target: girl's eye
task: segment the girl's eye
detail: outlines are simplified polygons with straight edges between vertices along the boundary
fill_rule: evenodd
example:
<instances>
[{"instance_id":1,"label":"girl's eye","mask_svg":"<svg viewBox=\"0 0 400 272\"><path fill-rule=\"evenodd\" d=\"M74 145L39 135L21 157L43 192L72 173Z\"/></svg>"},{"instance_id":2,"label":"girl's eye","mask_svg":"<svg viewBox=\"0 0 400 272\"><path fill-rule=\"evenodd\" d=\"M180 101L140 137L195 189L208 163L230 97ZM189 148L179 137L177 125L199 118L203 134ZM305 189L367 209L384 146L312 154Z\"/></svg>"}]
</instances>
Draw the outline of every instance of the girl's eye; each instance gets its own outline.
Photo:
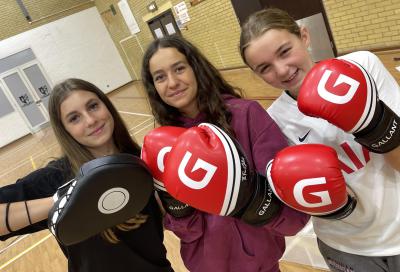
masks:
<instances>
[{"instance_id":1,"label":"girl's eye","mask_svg":"<svg viewBox=\"0 0 400 272\"><path fill-rule=\"evenodd\" d=\"M77 115L73 115L69 117L68 122L71 123L78 123L79 121L79 116Z\"/></svg>"},{"instance_id":2,"label":"girl's eye","mask_svg":"<svg viewBox=\"0 0 400 272\"><path fill-rule=\"evenodd\" d=\"M182 65L182 66L175 67L177 68L175 69L177 73L183 73L181 72L185 71L186 67Z\"/></svg>"},{"instance_id":3,"label":"girl's eye","mask_svg":"<svg viewBox=\"0 0 400 272\"><path fill-rule=\"evenodd\" d=\"M160 75L156 75L153 79L154 82L161 82L165 79L164 75L158 74Z\"/></svg>"},{"instance_id":4,"label":"girl's eye","mask_svg":"<svg viewBox=\"0 0 400 272\"><path fill-rule=\"evenodd\" d=\"M89 110L96 110L99 106L100 105L96 102L94 103L89 104L89 108L88 106Z\"/></svg>"},{"instance_id":5,"label":"girl's eye","mask_svg":"<svg viewBox=\"0 0 400 272\"><path fill-rule=\"evenodd\" d=\"M260 70L259 69L260 74L261 74L265 73L269 71L270 65L265 65L267 66L262 66Z\"/></svg>"},{"instance_id":6,"label":"girl's eye","mask_svg":"<svg viewBox=\"0 0 400 272\"><path fill-rule=\"evenodd\" d=\"M288 49L284 49L281 53L282 56L285 56L290 52L291 48L286 48Z\"/></svg>"}]
</instances>

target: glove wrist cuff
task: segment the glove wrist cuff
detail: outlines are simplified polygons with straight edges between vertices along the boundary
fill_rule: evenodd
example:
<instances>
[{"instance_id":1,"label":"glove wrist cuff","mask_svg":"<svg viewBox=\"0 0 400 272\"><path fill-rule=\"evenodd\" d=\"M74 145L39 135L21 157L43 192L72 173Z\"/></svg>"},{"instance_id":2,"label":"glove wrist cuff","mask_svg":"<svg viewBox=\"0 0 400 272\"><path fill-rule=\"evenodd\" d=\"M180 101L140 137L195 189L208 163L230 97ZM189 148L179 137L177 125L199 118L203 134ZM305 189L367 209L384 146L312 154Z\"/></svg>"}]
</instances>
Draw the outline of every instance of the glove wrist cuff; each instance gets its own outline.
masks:
<instances>
[{"instance_id":1,"label":"glove wrist cuff","mask_svg":"<svg viewBox=\"0 0 400 272\"><path fill-rule=\"evenodd\" d=\"M187 204L184 203L174 198L168 193L164 191L157 191L157 194L161 202L163 207L167 213L174 217L179 218L187 217L193 213L195 209Z\"/></svg>"},{"instance_id":2,"label":"glove wrist cuff","mask_svg":"<svg viewBox=\"0 0 400 272\"><path fill-rule=\"evenodd\" d=\"M379 120L372 128L364 132L362 131L354 134L356 141L367 148L369 150L375 153L385 153L389 152L394 149L400 145L400 117L394 112L383 102L379 101L380 106L382 111L381 116Z\"/></svg>"},{"instance_id":3,"label":"glove wrist cuff","mask_svg":"<svg viewBox=\"0 0 400 272\"><path fill-rule=\"evenodd\" d=\"M253 182L256 184L256 188L253 197L247 205L245 211L242 212L240 219L245 222L252 225L264 225L271 221L276 215L280 213L282 206L281 202L277 198L270 187L266 178L259 174L255 174Z\"/></svg>"},{"instance_id":4,"label":"glove wrist cuff","mask_svg":"<svg viewBox=\"0 0 400 272\"><path fill-rule=\"evenodd\" d=\"M351 214L355 208L357 204L357 199L354 197L350 195L348 195L348 199L346 204L341 208L335 212L327 215L323 215L317 216L317 217L325 219L329 219L340 220L345 218Z\"/></svg>"}]
</instances>

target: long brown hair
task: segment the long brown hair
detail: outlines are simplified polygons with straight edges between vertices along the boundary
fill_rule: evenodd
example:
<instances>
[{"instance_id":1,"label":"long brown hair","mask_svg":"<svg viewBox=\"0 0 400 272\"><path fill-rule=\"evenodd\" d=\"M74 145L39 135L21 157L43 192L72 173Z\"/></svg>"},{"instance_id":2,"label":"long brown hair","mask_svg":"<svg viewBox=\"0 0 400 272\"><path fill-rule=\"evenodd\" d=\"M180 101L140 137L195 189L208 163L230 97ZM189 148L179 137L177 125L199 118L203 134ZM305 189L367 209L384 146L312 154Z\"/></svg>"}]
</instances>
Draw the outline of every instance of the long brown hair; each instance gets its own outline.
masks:
<instances>
[{"instance_id":1,"label":"long brown hair","mask_svg":"<svg viewBox=\"0 0 400 272\"><path fill-rule=\"evenodd\" d=\"M207 122L209 122L219 126L232 135L233 131L230 125L231 118L231 114L228 110L221 95L226 94L240 98L242 91L238 88L234 87L227 83L219 72L195 46L188 41L179 36L174 35L158 39L152 42L147 49L144 55L142 65L142 81L147 92L153 115L159 124L164 125L169 125L180 126L179 117L182 114L175 108L166 104L160 97L154 85L153 78L150 71L150 60L155 53L161 48L175 48L185 56L195 75L198 85L197 100L197 104L199 111L205 114Z\"/></svg>"},{"instance_id":2,"label":"long brown hair","mask_svg":"<svg viewBox=\"0 0 400 272\"><path fill-rule=\"evenodd\" d=\"M61 114L60 107L63 101L72 93L79 90L93 93L104 103L111 115L114 121L113 141L120 152L133 154L140 157L140 147L131 137L121 117L109 99L98 87L91 83L81 79L74 78L70 78L54 86L49 101L49 109L50 121L55 135L64 155L72 169L75 176L78 172L80 167L86 162L95 158L88 149L73 138L66 130L61 120ZM106 230L102 233L106 240L115 243L118 239L113 230L117 228L125 231L137 228L146 221L146 216L140 214L128 221Z\"/></svg>"},{"instance_id":3,"label":"long brown hair","mask_svg":"<svg viewBox=\"0 0 400 272\"><path fill-rule=\"evenodd\" d=\"M250 45L251 41L259 37L269 30L274 29L279 29L286 30L291 33L301 38L301 31L295 20L285 11L280 9L274 8L270 8L262 10L258 11L250 15L242 26L241 29L240 42L239 47L241 56L244 62L247 64L245 56L245 52L246 48Z\"/></svg>"}]
</instances>

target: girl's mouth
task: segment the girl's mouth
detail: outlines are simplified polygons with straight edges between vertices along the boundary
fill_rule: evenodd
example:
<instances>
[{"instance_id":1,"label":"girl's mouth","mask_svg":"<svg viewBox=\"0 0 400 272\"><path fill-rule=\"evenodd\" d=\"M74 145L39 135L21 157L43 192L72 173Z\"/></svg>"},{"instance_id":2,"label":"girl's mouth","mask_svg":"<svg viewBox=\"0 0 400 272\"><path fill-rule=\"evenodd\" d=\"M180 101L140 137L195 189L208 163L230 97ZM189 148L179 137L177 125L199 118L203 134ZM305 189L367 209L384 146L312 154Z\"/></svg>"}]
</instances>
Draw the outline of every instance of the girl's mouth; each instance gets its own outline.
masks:
<instances>
[{"instance_id":1,"label":"girl's mouth","mask_svg":"<svg viewBox=\"0 0 400 272\"><path fill-rule=\"evenodd\" d=\"M295 79L298 74L299 69L298 71L298 69L286 80L282 82L286 83L290 83L294 80L292 79Z\"/></svg>"}]
</instances>

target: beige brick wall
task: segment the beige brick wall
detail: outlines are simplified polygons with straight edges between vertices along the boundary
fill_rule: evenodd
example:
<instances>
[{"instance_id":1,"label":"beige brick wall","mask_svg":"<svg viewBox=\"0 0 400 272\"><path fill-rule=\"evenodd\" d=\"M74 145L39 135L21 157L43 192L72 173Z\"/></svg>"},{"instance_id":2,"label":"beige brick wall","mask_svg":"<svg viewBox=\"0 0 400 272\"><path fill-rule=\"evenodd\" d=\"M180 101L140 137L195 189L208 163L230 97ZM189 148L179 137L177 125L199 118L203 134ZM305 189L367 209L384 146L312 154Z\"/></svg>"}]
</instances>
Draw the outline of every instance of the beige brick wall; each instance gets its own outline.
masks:
<instances>
[{"instance_id":1,"label":"beige brick wall","mask_svg":"<svg viewBox=\"0 0 400 272\"><path fill-rule=\"evenodd\" d=\"M199 47L206 56L219 68L227 68L243 66L237 47L240 31L238 22L233 10L230 0L207 0L199 4L192 7L189 1L185 1L188 8L188 12L191 19L186 25L186 29L181 30L182 35ZM131 74L135 79L140 78L140 69L143 52L153 39L147 23L143 18L147 20L158 15L160 10L150 15L146 7L149 1L128 0L129 5L141 31L132 37L128 30L117 5L118 1L114 0L95 0L96 5L121 55ZM182 1L180 0L156 0L157 6L162 9L163 6L172 7ZM114 5L117 11L117 15L111 15L110 11L110 5Z\"/></svg>"},{"instance_id":2,"label":"beige brick wall","mask_svg":"<svg viewBox=\"0 0 400 272\"><path fill-rule=\"evenodd\" d=\"M400 0L323 0L336 45L339 53L362 49L395 48L400 48ZM239 25L230 0L206 0L192 7L189 0L185 0L191 20L185 24L186 29L181 30L183 36L198 46L218 69L243 66L237 48L240 32ZM131 36L117 7L117 0L95 0L96 4L110 33L134 78L140 77L140 67L143 51L153 39L147 24L144 20L158 15L160 11L151 14L145 9L149 1L139 0L127 0L141 30L137 35L120 43L122 39ZM158 7L168 6L172 7L183 0L155 0ZM114 16L106 15L105 10L109 9L109 4L114 4L118 13Z\"/></svg>"},{"instance_id":3,"label":"beige brick wall","mask_svg":"<svg viewBox=\"0 0 400 272\"><path fill-rule=\"evenodd\" d=\"M191 21L186 24L188 30L182 30L183 36L191 41L200 48L207 58L209 58L217 68L228 68L232 67L243 66L239 53L238 48L240 29L238 21L232 6L231 1L227 0L207 0L195 6L191 7L187 0L186 2Z\"/></svg>"},{"instance_id":4,"label":"beige brick wall","mask_svg":"<svg viewBox=\"0 0 400 272\"><path fill-rule=\"evenodd\" d=\"M138 24L140 31L137 35L132 36L122 16L118 6L119 0L95 0L95 3L107 28L131 75L135 79L140 79L140 68L144 50L153 39L153 37L146 22L142 21L142 16L147 13L146 5L150 2L148 1L128 0L130 8ZM116 11L116 15L113 15L110 9L110 5L113 5ZM157 4L160 4L157 0Z\"/></svg>"},{"instance_id":5,"label":"beige brick wall","mask_svg":"<svg viewBox=\"0 0 400 272\"><path fill-rule=\"evenodd\" d=\"M97 0L93 1L79 0L37 0L23 1L27 8L34 22L30 24L26 21L16 2L8 0L0 0L0 4L3 11L0 15L0 39L6 38L82 10L89 7L96 6L125 64L133 78L140 79L140 68L143 52L153 39L147 23L142 18L148 19L159 13L151 14L147 11L146 6L150 1L140 0L127 0L141 31L136 35L132 36L127 27L118 7L119 0ZM339 53L362 49L395 48L400 48L400 0L323 0L336 45ZM206 0L192 7L189 0L185 0L191 20L186 24L186 29L181 30L183 36L198 46L218 69L243 66L237 47L240 31L239 25L230 0ZM183 0L156 0L157 7L174 6ZM113 5L117 13L113 15L109 5Z\"/></svg>"},{"instance_id":6,"label":"beige brick wall","mask_svg":"<svg viewBox=\"0 0 400 272\"><path fill-rule=\"evenodd\" d=\"M400 0L323 0L335 42L339 53L363 49L400 48Z\"/></svg>"},{"instance_id":7,"label":"beige brick wall","mask_svg":"<svg viewBox=\"0 0 400 272\"><path fill-rule=\"evenodd\" d=\"M0 0L0 5L1 9L0 16L0 40L5 39L18 34L48 23L50 22L94 6L94 2L86 0L35 0L23 1L24 4L32 20L31 24L26 20L20 8L15 0Z\"/></svg>"}]
</instances>

